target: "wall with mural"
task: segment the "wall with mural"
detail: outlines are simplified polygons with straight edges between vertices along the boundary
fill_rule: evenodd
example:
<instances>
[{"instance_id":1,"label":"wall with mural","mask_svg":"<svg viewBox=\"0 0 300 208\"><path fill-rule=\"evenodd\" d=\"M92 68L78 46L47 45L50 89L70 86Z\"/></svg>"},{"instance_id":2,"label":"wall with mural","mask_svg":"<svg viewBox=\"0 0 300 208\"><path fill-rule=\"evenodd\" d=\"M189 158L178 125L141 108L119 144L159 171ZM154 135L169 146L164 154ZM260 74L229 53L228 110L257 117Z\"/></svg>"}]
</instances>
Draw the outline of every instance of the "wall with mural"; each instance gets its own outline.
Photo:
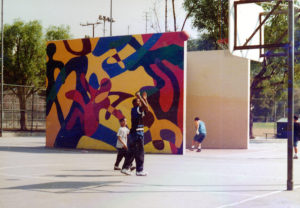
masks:
<instances>
[{"instance_id":1,"label":"wall with mural","mask_svg":"<svg viewBox=\"0 0 300 208\"><path fill-rule=\"evenodd\" d=\"M184 42L189 37L183 32L176 32L172 33L163 33L97 38L54 41L47 42L47 97L46 118L47 122L46 139L46 147L114 150L117 139L116 133L119 127L119 119L126 116L129 128L131 127L130 114L135 93L139 91L146 91L148 95L148 101L150 105L150 110L145 119L145 151L155 153L160 152L164 153L183 154L183 121L184 75Z\"/></svg>"}]
</instances>

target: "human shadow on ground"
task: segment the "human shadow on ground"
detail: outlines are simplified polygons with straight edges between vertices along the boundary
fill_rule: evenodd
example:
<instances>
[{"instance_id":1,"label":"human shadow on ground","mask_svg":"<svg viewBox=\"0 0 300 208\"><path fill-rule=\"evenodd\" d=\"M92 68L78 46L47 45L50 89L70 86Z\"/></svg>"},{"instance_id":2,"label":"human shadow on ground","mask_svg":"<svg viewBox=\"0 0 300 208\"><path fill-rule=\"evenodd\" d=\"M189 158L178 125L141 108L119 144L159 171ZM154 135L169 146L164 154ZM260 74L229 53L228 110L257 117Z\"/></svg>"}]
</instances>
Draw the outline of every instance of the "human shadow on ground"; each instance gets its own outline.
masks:
<instances>
[{"instance_id":1,"label":"human shadow on ground","mask_svg":"<svg viewBox=\"0 0 300 208\"><path fill-rule=\"evenodd\" d=\"M106 186L110 186L114 184L120 183L123 181L92 181L88 182L70 181L63 181L59 182L50 182L44 183L34 184L19 186L4 188L0 188L3 190L17 190L36 191L41 192L62 193L67 193L78 192L82 193L82 191L86 191L88 189L92 191L93 189Z\"/></svg>"},{"instance_id":2,"label":"human shadow on ground","mask_svg":"<svg viewBox=\"0 0 300 208\"><path fill-rule=\"evenodd\" d=\"M50 182L44 183L10 187L0 189L4 190L17 190L36 191L40 192L61 193L129 193L178 193L182 192L187 193L209 193L213 192L218 193L240 193L263 192L284 191L285 184L234 184L220 185L216 184L208 185L194 184L196 185L174 184L158 184L136 183L130 183L125 181L127 176L125 176L124 181L119 180L113 181L92 181L86 182L72 181ZM101 189L104 187L106 189Z\"/></svg>"}]
</instances>

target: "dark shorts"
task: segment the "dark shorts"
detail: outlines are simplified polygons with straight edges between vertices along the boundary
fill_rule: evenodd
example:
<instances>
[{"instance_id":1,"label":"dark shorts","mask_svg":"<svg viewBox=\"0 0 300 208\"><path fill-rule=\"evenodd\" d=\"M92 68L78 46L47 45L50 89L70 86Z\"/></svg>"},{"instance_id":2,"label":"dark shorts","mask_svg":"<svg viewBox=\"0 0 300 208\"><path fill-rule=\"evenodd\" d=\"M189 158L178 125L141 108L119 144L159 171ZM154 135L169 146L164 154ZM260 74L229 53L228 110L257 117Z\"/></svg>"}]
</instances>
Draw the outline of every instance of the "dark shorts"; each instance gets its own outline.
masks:
<instances>
[{"instance_id":1,"label":"dark shorts","mask_svg":"<svg viewBox=\"0 0 300 208\"><path fill-rule=\"evenodd\" d=\"M297 147L298 143L298 138L294 138L294 141L293 146L296 147Z\"/></svg>"},{"instance_id":2,"label":"dark shorts","mask_svg":"<svg viewBox=\"0 0 300 208\"><path fill-rule=\"evenodd\" d=\"M195 141L199 142L200 143L205 139L206 135L204 134L198 134L200 135L195 135L193 139Z\"/></svg>"}]
</instances>

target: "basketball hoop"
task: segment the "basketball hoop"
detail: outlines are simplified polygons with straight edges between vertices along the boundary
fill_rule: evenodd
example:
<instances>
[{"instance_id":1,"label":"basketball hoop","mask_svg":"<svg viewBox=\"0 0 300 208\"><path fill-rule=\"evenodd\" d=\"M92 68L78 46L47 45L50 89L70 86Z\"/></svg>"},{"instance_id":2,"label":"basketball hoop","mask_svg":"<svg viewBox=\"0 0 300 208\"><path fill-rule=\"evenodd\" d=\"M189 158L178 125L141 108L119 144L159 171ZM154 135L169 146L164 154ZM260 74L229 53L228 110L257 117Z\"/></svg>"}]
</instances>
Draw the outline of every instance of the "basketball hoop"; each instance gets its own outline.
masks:
<instances>
[{"instance_id":1,"label":"basketball hoop","mask_svg":"<svg viewBox=\"0 0 300 208\"><path fill-rule=\"evenodd\" d=\"M220 48L224 50L228 49L228 38L223 38L225 39L221 39L217 40L217 44Z\"/></svg>"}]
</instances>

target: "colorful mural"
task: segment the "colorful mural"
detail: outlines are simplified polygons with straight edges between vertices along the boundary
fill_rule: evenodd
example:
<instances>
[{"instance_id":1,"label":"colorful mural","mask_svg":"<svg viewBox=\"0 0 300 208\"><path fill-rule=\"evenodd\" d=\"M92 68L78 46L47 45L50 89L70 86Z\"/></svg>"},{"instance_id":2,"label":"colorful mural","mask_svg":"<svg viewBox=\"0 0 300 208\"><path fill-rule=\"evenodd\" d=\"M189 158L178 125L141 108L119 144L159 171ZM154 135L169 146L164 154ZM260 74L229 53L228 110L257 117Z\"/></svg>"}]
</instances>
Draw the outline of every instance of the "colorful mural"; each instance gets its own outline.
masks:
<instances>
[{"instance_id":1,"label":"colorful mural","mask_svg":"<svg viewBox=\"0 0 300 208\"><path fill-rule=\"evenodd\" d=\"M130 129L130 114L135 93L139 91L146 91L148 95L148 101L150 105L150 110L145 119L145 152L183 154L183 122L184 42L189 37L183 32L175 32L173 33L162 33L98 38L54 41L47 42L47 99L46 114L47 118L46 143L47 147L114 150L117 139L116 133L119 127L118 119L126 117Z\"/></svg>"}]
</instances>

